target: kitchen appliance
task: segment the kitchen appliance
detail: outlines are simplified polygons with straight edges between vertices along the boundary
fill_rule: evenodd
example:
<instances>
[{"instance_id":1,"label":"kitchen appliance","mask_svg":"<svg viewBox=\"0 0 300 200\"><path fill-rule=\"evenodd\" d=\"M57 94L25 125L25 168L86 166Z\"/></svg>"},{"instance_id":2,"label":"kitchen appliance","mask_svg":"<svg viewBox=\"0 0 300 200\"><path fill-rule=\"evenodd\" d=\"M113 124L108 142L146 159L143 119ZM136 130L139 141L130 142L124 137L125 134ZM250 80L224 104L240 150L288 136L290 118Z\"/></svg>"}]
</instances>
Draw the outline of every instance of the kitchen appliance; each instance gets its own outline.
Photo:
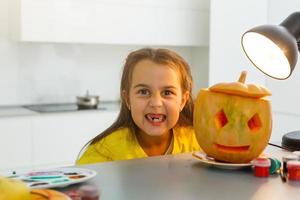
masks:
<instances>
[{"instance_id":1,"label":"kitchen appliance","mask_svg":"<svg viewBox=\"0 0 300 200\"><path fill-rule=\"evenodd\" d=\"M78 96L76 97L77 101L76 100L78 108L79 109L97 109L99 102L99 96L97 96L89 95L89 92L88 89L85 96Z\"/></svg>"}]
</instances>

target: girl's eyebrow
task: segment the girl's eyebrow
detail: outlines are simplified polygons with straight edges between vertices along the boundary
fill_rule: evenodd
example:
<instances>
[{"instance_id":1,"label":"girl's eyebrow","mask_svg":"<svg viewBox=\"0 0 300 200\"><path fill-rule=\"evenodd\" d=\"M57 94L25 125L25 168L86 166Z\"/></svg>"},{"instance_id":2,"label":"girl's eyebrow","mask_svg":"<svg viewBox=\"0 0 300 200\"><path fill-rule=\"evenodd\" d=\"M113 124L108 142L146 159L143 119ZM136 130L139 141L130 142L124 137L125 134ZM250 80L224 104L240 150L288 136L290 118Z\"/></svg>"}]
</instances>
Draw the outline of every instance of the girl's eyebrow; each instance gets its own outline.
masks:
<instances>
[{"instance_id":1,"label":"girl's eyebrow","mask_svg":"<svg viewBox=\"0 0 300 200\"><path fill-rule=\"evenodd\" d=\"M134 88L141 87L145 87L149 88L149 86L145 84L138 84L134 86Z\"/></svg>"},{"instance_id":2,"label":"girl's eyebrow","mask_svg":"<svg viewBox=\"0 0 300 200\"><path fill-rule=\"evenodd\" d=\"M151 87L146 84L138 84L134 86L134 88L143 87L149 88ZM177 89L175 86L171 85L169 86L164 86L163 89Z\"/></svg>"},{"instance_id":3,"label":"girl's eyebrow","mask_svg":"<svg viewBox=\"0 0 300 200\"><path fill-rule=\"evenodd\" d=\"M177 87L170 85L172 86L166 86L162 88L166 89L177 89Z\"/></svg>"}]
</instances>

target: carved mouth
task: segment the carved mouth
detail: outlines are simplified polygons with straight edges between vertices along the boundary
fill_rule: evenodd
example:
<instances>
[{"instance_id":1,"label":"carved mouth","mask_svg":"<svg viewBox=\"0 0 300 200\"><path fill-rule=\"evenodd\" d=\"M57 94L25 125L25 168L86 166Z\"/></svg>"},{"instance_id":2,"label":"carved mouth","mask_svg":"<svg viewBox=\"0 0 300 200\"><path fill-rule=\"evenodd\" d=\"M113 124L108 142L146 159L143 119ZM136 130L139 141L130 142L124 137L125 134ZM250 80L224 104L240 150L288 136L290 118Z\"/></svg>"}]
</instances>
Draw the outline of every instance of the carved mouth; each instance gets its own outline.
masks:
<instances>
[{"instance_id":1,"label":"carved mouth","mask_svg":"<svg viewBox=\"0 0 300 200\"><path fill-rule=\"evenodd\" d=\"M223 145L216 143L214 143L215 147L219 150L229 152L244 152L249 150L250 146L251 145L237 146L229 146Z\"/></svg>"}]
</instances>

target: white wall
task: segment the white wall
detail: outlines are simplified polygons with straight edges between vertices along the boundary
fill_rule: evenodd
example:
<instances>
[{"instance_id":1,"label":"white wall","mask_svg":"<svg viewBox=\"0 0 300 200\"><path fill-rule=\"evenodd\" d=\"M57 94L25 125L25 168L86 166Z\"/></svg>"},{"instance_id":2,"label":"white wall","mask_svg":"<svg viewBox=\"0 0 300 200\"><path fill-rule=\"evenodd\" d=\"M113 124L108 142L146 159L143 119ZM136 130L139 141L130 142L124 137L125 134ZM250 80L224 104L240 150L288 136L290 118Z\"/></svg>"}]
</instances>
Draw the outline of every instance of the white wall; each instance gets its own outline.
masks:
<instances>
[{"instance_id":1,"label":"white wall","mask_svg":"<svg viewBox=\"0 0 300 200\"><path fill-rule=\"evenodd\" d=\"M271 99L273 108L274 118L273 129L273 133L274 137L272 139L275 141L281 141L282 135L288 132L296 130L300 130L300 108L299 104L300 100L300 93L298 92L300 87L300 62L299 58L296 66L292 75L286 80L277 80L269 78L266 79L266 86L272 91L272 95ZM287 0L283 1L279 0L269 0L268 13L268 23L273 24L279 24L292 13L300 10L300 1L296 0Z\"/></svg>"},{"instance_id":2,"label":"white wall","mask_svg":"<svg viewBox=\"0 0 300 200\"><path fill-rule=\"evenodd\" d=\"M230 82L237 81L242 70L246 70L248 73L246 82L252 82L265 85L265 77L253 67L244 54L241 45L241 37L244 32L250 28L259 24L267 22L267 0L245 0L241 1L235 0L211 0L210 19L210 31L209 74L209 84L212 85L221 82Z\"/></svg>"},{"instance_id":3,"label":"white wall","mask_svg":"<svg viewBox=\"0 0 300 200\"><path fill-rule=\"evenodd\" d=\"M242 1L234 0L211 0L210 27L209 76L209 86L219 82L231 82L237 80L239 74L241 70L248 70L248 82L265 85L272 93L271 100L273 115L273 129L271 138L271 142L280 143L283 135L288 132L295 130L300 130L300 95L298 91L300 87L300 62L299 60L292 75L289 79L282 81L272 79L266 76L254 67L246 57L242 50L240 40L243 33L253 27L265 24L279 24L291 13L300 10L300 1L296 0L246 0Z\"/></svg>"},{"instance_id":4,"label":"white wall","mask_svg":"<svg viewBox=\"0 0 300 200\"><path fill-rule=\"evenodd\" d=\"M8 0L0 0L0 98L0 106L9 105L31 104L44 103L67 102L74 102L77 95L84 95L86 90L89 90L90 94L100 95L100 100L117 100L119 97L119 83L123 61L129 52L143 46L98 45L84 44L25 43L11 40L10 34L8 12ZM204 66L199 66L195 61L192 48L186 47L167 47L176 51L189 61L192 66L192 71L195 72L196 88L198 89L200 84L206 85L205 78L198 77L203 75L202 70L207 74L207 63L207 57L199 64ZM203 52L207 56L208 48L195 48L199 52Z\"/></svg>"}]
</instances>

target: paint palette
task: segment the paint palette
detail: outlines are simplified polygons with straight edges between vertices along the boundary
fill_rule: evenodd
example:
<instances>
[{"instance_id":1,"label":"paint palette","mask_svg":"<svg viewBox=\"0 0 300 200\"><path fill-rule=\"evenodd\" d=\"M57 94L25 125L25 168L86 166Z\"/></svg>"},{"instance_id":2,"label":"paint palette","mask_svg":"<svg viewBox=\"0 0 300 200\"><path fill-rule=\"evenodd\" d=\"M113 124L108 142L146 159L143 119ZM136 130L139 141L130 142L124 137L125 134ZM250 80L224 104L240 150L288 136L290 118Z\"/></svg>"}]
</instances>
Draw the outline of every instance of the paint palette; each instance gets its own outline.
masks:
<instances>
[{"instance_id":1,"label":"paint palette","mask_svg":"<svg viewBox=\"0 0 300 200\"><path fill-rule=\"evenodd\" d=\"M59 187L65 187L72 184L79 183L86 181L92 178L96 175L96 172L92 170L88 169L80 168L59 168L55 169L38 171L31 171L27 173L16 175L10 178L22 180L24 182L32 189L52 188Z\"/></svg>"}]
</instances>

